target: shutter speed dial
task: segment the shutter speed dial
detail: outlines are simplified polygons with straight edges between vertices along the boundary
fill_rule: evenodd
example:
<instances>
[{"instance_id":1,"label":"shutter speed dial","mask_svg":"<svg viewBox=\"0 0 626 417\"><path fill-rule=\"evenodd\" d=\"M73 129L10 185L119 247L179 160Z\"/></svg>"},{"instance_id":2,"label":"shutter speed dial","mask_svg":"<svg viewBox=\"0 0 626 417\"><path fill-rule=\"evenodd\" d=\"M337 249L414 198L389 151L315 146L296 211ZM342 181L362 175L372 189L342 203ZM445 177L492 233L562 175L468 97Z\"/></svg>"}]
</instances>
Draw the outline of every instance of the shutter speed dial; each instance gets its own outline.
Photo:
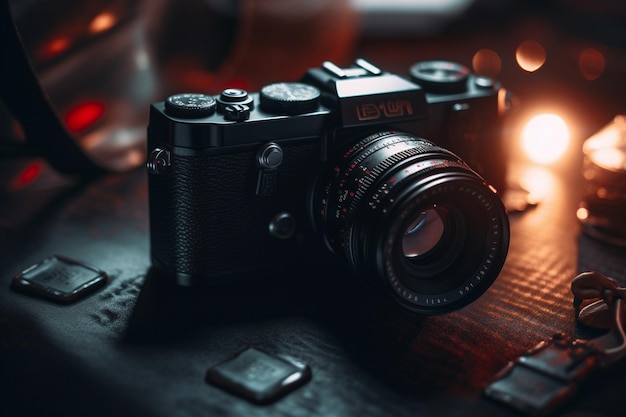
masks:
<instances>
[{"instance_id":1,"label":"shutter speed dial","mask_svg":"<svg viewBox=\"0 0 626 417\"><path fill-rule=\"evenodd\" d=\"M204 94L188 93L170 95L165 102L165 109L167 113L175 117L188 118L198 118L210 116L214 113L216 106L216 101L213 97Z\"/></svg>"},{"instance_id":2,"label":"shutter speed dial","mask_svg":"<svg viewBox=\"0 0 626 417\"><path fill-rule=\"evenodd\" d=\"M224 90L216 99L208 95L202 94L178 94L169 96L165 102L165 109L167 113L175 117L186 118L199 118L211 116L216 110L228 120L235 121L244 121L250 118L251 112L254 108L254 99L245 89L229 88ZM319 107L321 94L319 89L307 84L295 82L280 82L264 86L259 93L260 106L267 113L278 115L297 115L316 111Z\"/></svg>"},{"instance_id":3,"label":"shutter speed dial","mask_svg":"<svg viewBox=\"0 0 626 417\"><path fill-rule=\"evenodd\" d=\"M461 93L467 90L467 81L471 72L469 68L457 63L446 61L424 61L414 64L409 70L412 80L422 86L426 92L442 94L448 94Z\"/></svg>"},{"instance_id":4,"label":"shutter speed dial","mask_svg":"<svg viewBox=\"0 0 626 417\"><path fill-rule=\"evenodd\" d=\"M312 112L318 109L321 95L320 90L313 86L306 84L294 82L281 82L270 84L263 87L259 93L260 105L263 110L269 113L280 115L294 115Z\"/></svg>"}]
</instances>

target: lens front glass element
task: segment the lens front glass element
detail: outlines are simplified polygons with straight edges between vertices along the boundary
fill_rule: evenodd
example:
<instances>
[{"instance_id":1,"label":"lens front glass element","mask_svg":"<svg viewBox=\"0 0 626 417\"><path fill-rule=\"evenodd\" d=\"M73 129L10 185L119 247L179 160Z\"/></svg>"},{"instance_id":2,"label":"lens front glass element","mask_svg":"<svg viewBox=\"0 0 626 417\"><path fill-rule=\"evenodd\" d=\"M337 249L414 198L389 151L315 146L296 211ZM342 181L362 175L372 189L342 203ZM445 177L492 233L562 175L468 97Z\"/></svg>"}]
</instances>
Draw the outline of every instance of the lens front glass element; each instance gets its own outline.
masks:
<instances>
[{"instance_id":1,"label":"lens front glass element","mask_svg":"<svg viewBox=\"0 0 626 417\"><path fill-rule=\"evenodd\" d=\"M430 251L439 243L444 232L444 225L443 221L435 208L431 208L419 213L417 217L409 226L404 233L402 240L402 248L404 256L408 258L414 258L424 254Z\"/></svg>"}]
</instances>

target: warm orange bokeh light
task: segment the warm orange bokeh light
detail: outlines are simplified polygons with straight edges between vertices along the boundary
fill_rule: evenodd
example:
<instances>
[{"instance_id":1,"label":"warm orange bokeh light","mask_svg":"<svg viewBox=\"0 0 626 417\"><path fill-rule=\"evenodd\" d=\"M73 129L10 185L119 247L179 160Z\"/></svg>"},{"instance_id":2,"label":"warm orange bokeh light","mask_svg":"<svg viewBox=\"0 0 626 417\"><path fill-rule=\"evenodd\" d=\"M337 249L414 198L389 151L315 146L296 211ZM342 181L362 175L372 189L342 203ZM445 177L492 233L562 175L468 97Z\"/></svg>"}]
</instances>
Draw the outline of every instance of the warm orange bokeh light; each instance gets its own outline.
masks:
<instances>
[{"instance_id":1,"label":"warm orange bokeh light","mask_svg":"<svg viewBox=\"0 0 626 417\"><path fill-rule=\"evenodd\" d=\"M553 114L541 114L532 118L525 126L522 132L522 147L524 152L532 162L543 164L549 164L555 162L563 156L567 150L570 142L570 135L569 130L565 122L560 116Z\"/></svg>"},{"instance_id":2,"label":"warm orange bokeh light","mask_svg":"<svg viewBox=\"0 0 626 417\"><path fill-rule=\"evenodd\" d=\"M589 212L587 208L581 207L577 209L576 215L577 217L580 221L584 221L588 219L589 217Z\"/></svg>"},{"instance_id":3,"label":"warm orange bokeh light","mask_svg":"<svg viewBox=\"0 0 626 417\"><path fill-rule=\"evenodd\" d=\"M97 15L91 22L89 26L89 33L95 34L103 32L111 28L116 24L117 20L114 14L105 11Z\"/></svg>"},{"instance_id":4,"label":"warm orange bokeh light","mask_svg":"<svg viewBox=\"0 0 626 417\"><path fill-rule=\"evenodd\" d=\"M521 43L516 50L516 60L519 66L524 70L530 72L536 71L542 67L546 60L546 52L543 46L538 42L530 40Z\"/></svg>"},{"instance_id":5,"label":"warm orange bokeh light","mask_svg":"<svg viewBox=\"0 0 626 417\"><path fill-rule=\"evenodd\" d=\"M472 65L475 72L479 75L494 78L500 73L502 66L502 62L500 56L494 51L490 49L481 49L474 54L472 61Z\"/></svg>"},{"instance_id":6,"label":"warm orange bokeh light","mask_svg":"<svg viewBox=\"0 0 626 417\"><path fill-rule=\"evenodd\" d=\"M592 48L587 48L581 52L578 60L580 71L587 80L591 81L599 78L604 72L606 64L604 55L596 49Z\"/></svg>"}]
</instances>

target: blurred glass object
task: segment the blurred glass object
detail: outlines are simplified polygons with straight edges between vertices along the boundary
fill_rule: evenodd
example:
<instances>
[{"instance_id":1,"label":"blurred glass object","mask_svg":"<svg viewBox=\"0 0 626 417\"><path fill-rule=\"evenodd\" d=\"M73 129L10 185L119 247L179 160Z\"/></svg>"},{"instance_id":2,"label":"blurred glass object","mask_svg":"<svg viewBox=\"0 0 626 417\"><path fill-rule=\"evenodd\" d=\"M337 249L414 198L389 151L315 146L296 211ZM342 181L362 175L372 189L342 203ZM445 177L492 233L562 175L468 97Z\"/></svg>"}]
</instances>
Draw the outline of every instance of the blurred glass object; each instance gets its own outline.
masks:
<instances>
[{"instance_id":1,"label":"blurred glass object","mask_svg":"<svg viewBox=\"0 0 626 417\"><path fill-rule=\"evenodd\" d=\"M256 89L265 83L298 78L309 68L327 59L342 63L349 59L355 31L356 19L347 0L138 0L68 0L61 2L38 0L2 0L2 36L5 43L3 64L2 100L21 124L27 140L60 172L76 174L106 171L121 171L141 165L145 159L145 134L150 104L176 92L202 92L216 94L228 85Z\"/></svg>"},{"instance_id":2,"label":"blurred glass object","mask_svg":"<svg viewBox=\"0 0 626 417\"><path fill-rule=\"evenodd\" d=\"M584 180L583 197L576 215L583 225L583 230L595 238L617 245L626 247L626 116L620 115L590 138L586 140L583 146L583 174Z\"/></svg>"},{"instance_id":3,"label":"blurred glass object","mask_svg":"<svg viewBox=\"0 0 626 417\"><path fill-rule=\"evenodd\" d=\"M134 2L123 0L115 0L48 2L40 0L20 1L10 1L10 10L29 62L51 110L62 125L58 129L50 129L49 137L41 138L46 132L24 126L27 135L37 135L33 142L47 141L59 143L51 146L49 151L55 153L56 165L63 165L63 158L70 167L73 152L66 152L67 147L72 148L72 140L94 165L80 164L80 170L101 169L119 171L141 164L144 158L146 108L149 102L157 98L160 83L149 53L149 40L145 28L150 15L144 14L147 2ZM13 101L29 100L29 91L23 91L16 97L4 97L9 107L13 106ZM71 139L56 137L54 133L71 135ZM42 117L38 122L45 125L47 119ZM29 109L37 114L41 109ZM38 123L36 119L26 123ZM28 90L39 87L31 85Z\"/></svg>"}]
</instances>

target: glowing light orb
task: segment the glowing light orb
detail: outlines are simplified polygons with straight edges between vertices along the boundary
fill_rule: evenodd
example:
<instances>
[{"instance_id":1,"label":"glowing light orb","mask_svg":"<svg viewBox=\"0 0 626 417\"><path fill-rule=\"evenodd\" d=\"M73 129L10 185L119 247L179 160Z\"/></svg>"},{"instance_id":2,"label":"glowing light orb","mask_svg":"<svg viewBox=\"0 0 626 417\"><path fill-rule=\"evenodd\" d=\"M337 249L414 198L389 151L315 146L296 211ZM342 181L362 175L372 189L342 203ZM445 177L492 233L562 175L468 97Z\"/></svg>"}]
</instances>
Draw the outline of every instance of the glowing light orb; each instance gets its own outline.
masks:
<instances>
[{"instance_id":1,"label":"glowing light orb","mask_svg":"<svg viewBox=\"0 0 626 417\"><path fill-rule=\"evenodd\" d=\"M91 22L89 27L89 31L93 34L101 33L112 28L117 23L117 19L115 15L109 12L102 12L94 18Z\"/></svg>"},{"instance_id":2,"label":"glowing light orb","mask_svg":"<svg viewBox=\"0 0 626 417\"><path fill-rule=\"evenodd\" d=\"M565 122L560 116L553 114L541 114L532 118L525 126L522 132L522 147L524 152L532 162L543 164L549 164L555 162L563 156L567 150L570 142L570 135L569 130Z\"/></svg>"},{"instance_id":3,"label":"glowing light orb","mask_svg":"<svg viewBox=\"0 0 626 417\"><path fill-rule=\"evenodd\" d=\"M587 80L592 81L598 79L604 73L606 66L606 61L604 55L598 50L592 48L584 49L579 56L579 67L583 75Z\"/></svg>"},{"instance_id":4,"label":"glowing light orb","mask_svg":"<svg viewBox=\"0 0 626 417\"><path fill-rule=\"evenodd\" d=\"M528 72L534 72L541 68L545 63L547 54L543 46L538 42L530 40L521 43L516 50L516 60L519 66L524 70Z\"/></svg>"},{"instance_id":5,"label":"glowing light orb","mask_svg":"<svg viewBox=\"0 0 626 417\"><path fill-rule=\"evenodd\" d=\"M500 72L502 68L502 61L498 53L490 49L481 49L475 53L472 59L472 65L475 72L479 75L495 78Z\"/></svg>"}]
</instances>

